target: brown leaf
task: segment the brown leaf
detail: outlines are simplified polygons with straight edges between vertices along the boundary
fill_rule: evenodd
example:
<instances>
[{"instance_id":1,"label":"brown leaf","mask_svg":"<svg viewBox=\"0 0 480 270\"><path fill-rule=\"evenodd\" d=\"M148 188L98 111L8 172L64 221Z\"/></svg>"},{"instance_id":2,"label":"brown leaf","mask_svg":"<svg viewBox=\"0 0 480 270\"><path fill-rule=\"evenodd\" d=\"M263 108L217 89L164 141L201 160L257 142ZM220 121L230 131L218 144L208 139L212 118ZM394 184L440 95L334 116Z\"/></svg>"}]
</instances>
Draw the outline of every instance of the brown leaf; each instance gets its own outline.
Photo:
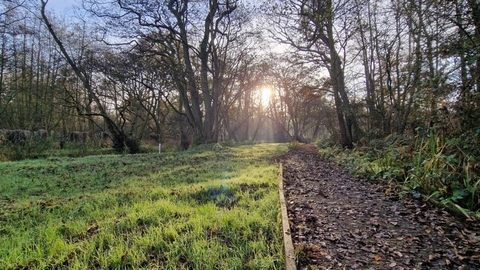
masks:
<instances>
[{"instance_id":1,"label":"brown leaf","mask_svg":"<svg viewBox=\"0 0 480 270\"><path fill-rule=\"evenodd\" d=\"M319 246L315 245L310 245L309 248L312 252L321 252L322 250Z\"/></svg>"},{"instance_id":2,"label":"brown leaf","mask_svg":"<svg viewBox=\"0 0 480 270\"><path fill-rule=\"evenodd\" d=\"M429 255L428 261L430 262L431 261L441 258L441 255L439 254L433 254Z\"/></svg>"},{"instance_id":3,"label":"brown leaf","mask_svg":"<svg viewBox=\"0 0 480 270\"><path fill-rule=\"evenodd\" d=\"M99 229L99 226L96 224L94 224L92 225L87 228L87 232L89 235L93 235L97 233L98 233Z\"/></svg>"},{"instance_id":4,"label":"brown leaf","mask_svg":"<svg viewBox=\"0 0 480 270\"><path fill-rule=\"evenodd\" d=\"M474 261L479 261L480 263L480 255L473 255L469 258Z\"/></svg>"},{"instance_id":5,"label":"brown leaf","mask_svg":"<svg viewBox=\"0 0 480 270\"><path fill-rule=\"evenodd\" d=\"M389 223L395 226L399 225L398 224L398 222L389 220Z\"/></svg>"},{"instance_id":6,"label":"brown leaf","mask_svg":"<svg viewBox=\"0 0 480 270\"><path fill-rule=\"evenodd\" d=\"M403 254L399 251L395 250L397 251L393 251L394 254L399 257L403 257Z\"/></svg>"}]
</instances>

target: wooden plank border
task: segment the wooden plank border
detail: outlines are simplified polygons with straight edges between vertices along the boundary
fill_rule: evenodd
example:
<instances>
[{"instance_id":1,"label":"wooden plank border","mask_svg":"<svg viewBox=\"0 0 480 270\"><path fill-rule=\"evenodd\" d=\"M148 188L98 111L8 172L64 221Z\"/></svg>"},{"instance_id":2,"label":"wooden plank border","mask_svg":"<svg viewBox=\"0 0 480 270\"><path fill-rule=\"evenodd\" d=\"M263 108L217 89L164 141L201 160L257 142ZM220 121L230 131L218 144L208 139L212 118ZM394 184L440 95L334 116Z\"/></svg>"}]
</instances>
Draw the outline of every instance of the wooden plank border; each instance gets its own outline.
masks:
<instances>
[{"instance_id":1,"label":"wooden plank border","mask_svg":"<svg viewBox=\"0 0 480 270\"><path fill-rule=\"evenodd\" d=\"M280 202L282 221L282 226L284 242L285 264L285 270L296 270L295 255L294 250L288 218L286 201L284 196L283 179L283 168L281 162L279 165L279 192Z\"/></svg>"}]
</instances>

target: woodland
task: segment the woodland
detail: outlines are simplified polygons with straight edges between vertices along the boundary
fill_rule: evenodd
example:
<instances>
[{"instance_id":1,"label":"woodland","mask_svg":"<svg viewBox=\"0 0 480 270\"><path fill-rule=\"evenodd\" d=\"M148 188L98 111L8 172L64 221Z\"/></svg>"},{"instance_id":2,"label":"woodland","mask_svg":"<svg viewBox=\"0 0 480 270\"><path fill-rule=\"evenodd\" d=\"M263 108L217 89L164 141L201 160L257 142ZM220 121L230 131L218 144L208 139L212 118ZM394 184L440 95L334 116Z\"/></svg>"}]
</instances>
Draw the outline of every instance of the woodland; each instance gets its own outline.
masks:
<instances>
[{"instance_id":1,"label":"woodland","mask_svg":"<svg viewBox=\"0 0 480 270\"><path fill-rule=\"evenodd\" d=\"M1 160L31 158L52 148L63 148L69 145L108 146L119 152L139 153L144 145L163 145L184 150L196 145L224 142L239 143L259 141L278 142L316 142L324 156L335 158L359 176L386 180L402 185L404 192L417 196L424 196L457 210L467 218L474 218L480 206L480 146L480 3L476 0L323 0L292 0L260 1L238 0L119 0L115 1L81 0L68 14L53 13L47 0L5 0L0 3L0 138Z\"/></svg>"}]
</instances>

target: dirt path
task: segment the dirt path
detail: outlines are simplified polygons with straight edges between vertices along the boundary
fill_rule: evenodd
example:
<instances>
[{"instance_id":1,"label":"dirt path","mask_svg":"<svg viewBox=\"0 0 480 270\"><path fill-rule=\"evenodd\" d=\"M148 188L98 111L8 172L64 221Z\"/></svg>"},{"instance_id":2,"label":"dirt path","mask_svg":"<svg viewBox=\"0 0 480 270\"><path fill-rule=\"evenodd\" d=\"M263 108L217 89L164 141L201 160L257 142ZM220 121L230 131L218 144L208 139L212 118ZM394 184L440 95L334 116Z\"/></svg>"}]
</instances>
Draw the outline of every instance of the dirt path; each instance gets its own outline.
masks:
<instances>
[{"instance_id":1,"label":"dirt path","mask_svg":"<svg viewBox=\"0 0 480 270\"><path fill-rule=\"evenodd\" d=\"M311 145L304 145L286 154L283 159L285 193L293 241L297 256L299 269L480 269L480 225L461 221L444 211L407 196L401 199L397 194L386 194L387 187L354 178L342 169L320 159L316 148Z\"/></svg>"}]
</instances>

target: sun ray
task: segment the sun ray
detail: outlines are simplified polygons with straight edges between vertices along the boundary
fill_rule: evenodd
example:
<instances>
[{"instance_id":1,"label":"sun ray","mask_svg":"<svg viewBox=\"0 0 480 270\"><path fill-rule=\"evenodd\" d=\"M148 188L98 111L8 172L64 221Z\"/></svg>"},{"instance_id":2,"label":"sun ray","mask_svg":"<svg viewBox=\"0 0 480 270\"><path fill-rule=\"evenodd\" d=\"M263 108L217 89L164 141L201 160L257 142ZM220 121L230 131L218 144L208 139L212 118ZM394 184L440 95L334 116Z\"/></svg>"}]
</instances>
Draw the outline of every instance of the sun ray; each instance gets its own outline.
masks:
<instances>
[{"instance_id":1,"label":"sun ray","mask_svg":"<svg viewBox=\"0 0 480 270\"><path fill-rule=\"evenodd\" d=\"M270 102L273 92L270 86L263 86L260 90L260 98L261 106L265 108L269 106Z\"/></svg>"}]
</instances>

